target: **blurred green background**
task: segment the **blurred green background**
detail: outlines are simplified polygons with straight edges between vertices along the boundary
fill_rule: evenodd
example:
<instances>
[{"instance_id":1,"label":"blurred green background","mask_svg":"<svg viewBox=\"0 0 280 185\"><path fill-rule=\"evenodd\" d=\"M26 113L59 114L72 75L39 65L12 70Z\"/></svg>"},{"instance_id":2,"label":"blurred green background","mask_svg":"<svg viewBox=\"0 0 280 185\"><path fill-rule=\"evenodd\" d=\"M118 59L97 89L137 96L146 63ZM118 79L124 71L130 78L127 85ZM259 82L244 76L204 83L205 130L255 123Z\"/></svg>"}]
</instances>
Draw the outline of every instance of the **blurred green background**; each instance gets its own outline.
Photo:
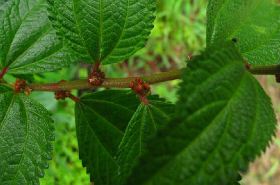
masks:
<instances>
[{"instance_id":1,"label":"blurred green background","mask_svg":"<svg viewBox=\"0 0 280 185\"><path fill-rule=\"evenodd\" d=\"M148 42L147 46L132 57L122 63L109 66L103 66L103 69L109 77L120 77L154 73L184 66L189 57L198 54L205 47L206 23L206 0L158 0L158 11L154 29ZM75 131L74 108L74 103L70 101L65 101L59 102L55 101L52 93L32 93L33 97L45 105L53 114L56 130L56 138L53 158L48 169L45 176L41 181L41 185L89 185L89 179L78 158L78 153L76 136ZM243 185L280 185L280 169L279 165L280 161L280 137L278 137L265 154L253 164L252 164L248 173L244 175ZM79 78L86 78L88 71L89 65L82 65L76 66L53 73L48 73L33 77L38 82L57 82L61 80L69 80ZM172 102L176 102L176 85L180 82L175 81L153 86L153 92L158 94ZM280 110L280 97L279 88L272 78L260 77L259 79L267 91L272 97L277 114Z\"/></svg>"}]
</instances>

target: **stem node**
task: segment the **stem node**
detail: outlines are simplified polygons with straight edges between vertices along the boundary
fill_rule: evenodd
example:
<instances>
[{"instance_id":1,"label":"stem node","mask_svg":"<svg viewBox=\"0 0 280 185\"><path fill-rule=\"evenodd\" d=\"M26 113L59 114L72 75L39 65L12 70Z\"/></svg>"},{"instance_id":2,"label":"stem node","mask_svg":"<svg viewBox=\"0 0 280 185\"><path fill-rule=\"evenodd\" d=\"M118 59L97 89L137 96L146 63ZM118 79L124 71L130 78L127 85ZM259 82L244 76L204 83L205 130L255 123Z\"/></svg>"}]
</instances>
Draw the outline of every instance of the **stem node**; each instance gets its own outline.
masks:
<instances>
[{"instance_id":1,"label":"stem node","mask_svg":"<svg viewBox=\"0 0 280 185\"><path fill-rule=\"evenodd\" d=\"M149 84L145 82L140 78L135 78L137 79L132 80L129 85L129 86L139 97L141 102L142 102L147 105L149 102L147 98L151 93L151 89Z\"/></svg>"},{"instance_id":2,"label":"stem node","mask_svg":"<svg viewBox=\"0 0 280 185\"><path fill-rule=\"evenodd\" d=\"M93 67L92 71L88 78L88 83L94 86L101 86L103 83L105 79L105 73L101 71L100 66L100 62L98 62L94 64Z\"/></svg>"}]
</instances>

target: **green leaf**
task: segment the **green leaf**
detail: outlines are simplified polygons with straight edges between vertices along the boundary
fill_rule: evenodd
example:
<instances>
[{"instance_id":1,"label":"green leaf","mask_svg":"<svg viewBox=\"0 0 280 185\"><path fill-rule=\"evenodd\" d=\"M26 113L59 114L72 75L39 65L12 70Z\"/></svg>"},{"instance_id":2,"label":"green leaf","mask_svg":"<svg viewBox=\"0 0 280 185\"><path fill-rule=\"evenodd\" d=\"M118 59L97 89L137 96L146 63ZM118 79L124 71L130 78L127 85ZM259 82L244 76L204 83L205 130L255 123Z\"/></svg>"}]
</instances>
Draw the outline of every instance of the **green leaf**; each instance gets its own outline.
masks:
<instances>
[{"instance_id":1,"label":"green leaf","mask_svg":"<svg viewBox=\"0 0 280 185\"><path fill-rule=\"evenodd\" d=\"M89 174L91 175L91 180L97 185L117 185L121 183L135 162L138 158L144 148L145 142L149 136L153 134L156 130L164 125L174 111L174 107L171 103L166 103L157 96L150 96L150 105L141 105L135 94L129 91L107 90L84 96L76 106L76 123L80 157Z\"/></svg>"},{"instance_id":2,"label":"green leaf","mask_svg":"<svg viewBox=\"0 0 280 185\"><path fill-rule=\"evenodd\" d=\"M0 94L3 93L8 92L6 91L11 91L12 89L10 87L4 86L0 84Z\"/></svg>"},{"instance_id":3,"label":"green leaf","mask_svg":"<svg viewBox=\"0 0 280 185\"><path fill-rule=\"evenodd\" d=\"M117 174L118 166L117 162L115 158L118 146L124 134L124 131L128 123L139 103L139 101L134 94L127 91L107 90L109 91L103 91L88 95L83 97L80 102L76 106L76 126L78 141L80 158L87 169L88 172L91 176L91 180L97 185L113 185Z\"/></svg>"},{"instance_id":4,"label":"green leaf","mask_svg":"<svg viewBox=\"0 0 280 185\"><path fill-rule=\"evenodd\" d=\"M164 127L169 122L171 117L174 112L174 107L172 104L164 102L163 100L149 100L149 105L140 104L138 108L131 119L128 125L125 133L121 143L120 142L119 150L117 158L118 163L120 166L119 170L120 178L120 184L122 184L129 175L132 169L145 149L146 144L149 139L160 129Z\"/></svg>"},{"instance_id":5,"label":"green leaf","mask_svg":"<svg viewBox=\"0 0 280 185\"><path fill-rule=\"evenodd\" d=\"M0 10L2 5L3 6L7 1L10 1L8 0L0 0Z\"/></svg>"},{"instance_id":6,"label":"green leaf","mask_svg":"<svg viewBox=\"0 0 280 185\"><path fill-rule=\"evenodd\" d=\"M47 10L47 4L46 0L10 0L3 4L0 8L0 68L9 67L9 73L19 74L34 73L38 73L57 70L57 69L68 66L76 61L77 58L72 54L72 50L64 46L62 42L58 38L48 19Z\"/></svg>"},{"instance_id":7,"label":"green leaf","mask_svg":"<svg viewBox=\"0 0 280 185\"><path fill-rule=\"evenodd\" d=\"M280 21L279 23L280 15L280 9L278 5L274 5L271 0L236 0L232 1L216 0L210 0L208 5L207 16L208 20L207 27L207 45L209 46L233 39L237 41L237 45L243 56L247 59L250 64L257 65L264 65L279 64L280 52Z\"/></svg>"},{"instance_id":8,"label":"green leaf","mask_svg":"<svg viewBox=\"0 0 280 185\"><path fill-rule=\"evenodd\" d=\"M59 34L68 41L68 42L76 52L80 54L82 59L88 62L101 62L104 64L109 64L122 61L126 59L144 46L152 28L155 17L156 1L152 0L93 0L61 0L57 1L53 0L48 0L50 5L51 19Z\"/></svg>"},{"instance_id":9,"label":"green leaf","mask_svg":"<svg viewBox=\"0 0 280 185\"><path fill-rule=\"evenodd\" d=\"M166 128L159 132L155 138L149 142L147 151L143 156L138 165L135 169L127 184L140 185L152 185L156 184L165 185L186 185L184 184L207 185L211 184L220 185L236 184L239 176L239 172L247 169L249 161L251 161L265 149L271 139L276 127L276 121L270 100L252 75L246 70L238 53L233 47L209 50L201 56L195 59L189 63L188 68L183 75L183 81L179 92L180 98L177 104L176 118Z\"/></svg>"},{"instance_id":10,"label":"green leaf","mask_svg":"<svg viewBox=\"0 0 280 185\"><path fill-rule=\"evenodd\" d=\"M47 161L51 159L52 146L52 142L54 139L54 131L53 122L48 111L44 107L22 94L15 94L9 91L0 91L0 184L7 185L18 184L22 185L39 184L39 178L44 176L44 171L42 171L48 167Z\"/></svg>"}]
</instances>

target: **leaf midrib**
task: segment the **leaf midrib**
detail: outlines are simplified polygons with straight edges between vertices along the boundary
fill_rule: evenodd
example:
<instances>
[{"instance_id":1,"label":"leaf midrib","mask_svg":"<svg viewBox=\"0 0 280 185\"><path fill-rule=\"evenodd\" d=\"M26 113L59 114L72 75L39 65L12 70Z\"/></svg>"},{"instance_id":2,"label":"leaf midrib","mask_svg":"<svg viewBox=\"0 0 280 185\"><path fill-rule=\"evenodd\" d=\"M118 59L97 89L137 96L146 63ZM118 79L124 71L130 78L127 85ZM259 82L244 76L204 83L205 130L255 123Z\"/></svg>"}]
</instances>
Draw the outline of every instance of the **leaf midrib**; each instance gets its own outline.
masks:
<instances>
[{"instance_id":1,"label":"leaf midrib","mask_svg":"<svg viewBox=\"0 0 280 185\"><path fill-rule=\"evenodd\" d=\"M258 112L256 107L255 111L255 115L254 117L252 129L250 129L250 132L249 139L247 139L246 143L241 146L234 154L231 160L228 165L229 167L232 164L239 155L241 150L246 146L252 137L253 134L256 128L256 122L257 112ZM211 155L212 157L219 147L220 144L223 139L222 139L224 136L226 132L227 131L224 131L221 137L220 136L219 144L218 142L217 146L211 154L207 156L207 160L203 161L203 163L199 171L196 173L194 174L199 174L203 168L208 162L211 157ZM255 95L256 97L258 96L258 92L256 88L256 85L253 83L255 91ZM216 172L221 169L222 166L219 167L219 168L215 170ZM224 130L228 130L228 125L230 124L227 124L225 129ZM257 107L259 107L259 104L257 103L254 105Z\"/></svg>"},{"instance_id":2,"label":"leaf midrib","mask_svg":"<svg viewBox=\"0 0 280 185\"><path fill-rule=\"evenodd\" d=\"M181 148L183 149L170 160L165 164L158 169L155 174L155 175L149 177L152 177L148 179L148 180L143 183L143 185L148 184L152 180L154 176L156 176L161 173L161 171L165 169L166 167L167 166L171 164L175 159L190 148L190 146L191 146L196 143L197 139L198 141L202 135L210 128L211 128L213 122L221 113L222 112L226 110L226 109L234 98L244 79L245 73L242 77L242 78L239 83L238 87L235 91L232 96L229 100L229 101L225 107L221 110L217 114L212 120L206 128L192 141L188 145L188 146Z\"/></svg>"},{"instance_id":3,"label":"leaf midrib","mask_svg":"<svg viewBox=\"0 0 280 185\"><path fill-rule=\"evenodd\" d=\"M158 129L158 127L155 121L153 116L152 115L151 108L150 107L146 108L148 109L148 116L149 114L153 124L153 126L156 132Z\"/></svg>"},{"instance_id":4,"label":"leaf midrib","mask_svg":"<svg viewBox=\"0 0 280 185\"><path fill-rule=\"evenodd\" d=\"M106 122L107 122L107 124L117 131L122 135L124 134L123 131L122 131L114 125L108 120L103 116L97 112L92 108L89 106L85 104L82 104L87 107L88 107L88 109L99 117Z\"/></svg>"},{"instance_id":5,"label":"leaf midrib","mask_svg":"<svg viewBox=\"0 0 280 185\"><path fill-rule=\"evenodd\" d=\"M143 107L140 108L143 109L143 113L141 117L140 125L140 129L138 130L140 130L139 137L139 155L141 154L143 149L142 147L143 139L143 133L145 123L144 125L145 121L146 123L145 119L146 121L147 111L147 107L146 109L145 105L139 105Z\"/></svg>"},{"instance_id":6,"label":"leaf midrib","mask_svg":"<svg viewBox=\"0 0 280 185\"><path fill-rule=\"evenodd\" d=\"M28 117L26 108L24 103L21 98L18 98L22 105L23 106L21 106L24 111L25 115L25 117L23 119L25 120L26 126L26 134L25 139L23 144L24 146L22 150L22 152L20 160L18 164L18 167L17 172L14 177L14 180L12 181L16 182L19 171L21 171L20 166L21 168L22 163L26 150L26 145L28 144L26 144L28 140L30 134L29 133L29 129L30 125L28 123Z\"/></svg>"},{"instance_id":7,"label":"leaf midrib","mask_svg":"<svg viewBox=\"0 0 280 185\"><path fill-rule=\"evenodd\" d=\"M22 66L14 67L9 70L10 73L16 73L16 71L22 69L23 67L23 69L27 67L27 66L31 66L41 62L41 61L45 60L60 51L64 49L63 47L58 47L56 48L58 49L54 50L47 55L42 58L38 60L34 60L33 62L29 62L29 63ZM12 64L11 66L13 66Z\"/></svg>"},{"instance_id":8,"label":"leaf midrib","mask_svg":"<svg viewBox=\"0 0 280 185\"><path fill-rule=\"evenodd\" d=\"M82 36L81 32L82 34L80 27L80 22L79 22L76 14L76 10L77 12L74 0L72 0L72 5L73 13L74 21L76 22L77 26L76 26L78 33L78 35L82 42L84 46L83 46L85 49L88 55L92 58L91 52L90 52L89 48L88 48L83 36Z\"/></svg>"},{"instance_id":9,"label":"leaf midrib","mask_svg":"<svg viewBox=\"0 0 280 185\"><path fill-rule=\"evenodd\" d=\"M90 125L89 121L86 119L82 119L88 123L86 124L87 126L95 136L97 139L98 144L101 146L102 146L102 147L107 154L115 164L117 166L119 166L114 158L111 154L112 153L107 150L107 147L104 146L97 135L96 134L94 130ZM84 111L80 111L83 116L84 118L85 116ZM82 110L81 108L80 110Z\"/></svg>"},{"instance_id":10,"label":"leaf midrib","mask_svg":"<svg viewBox=\"0 0 280 185\"><path fill-rule=\"evenodd\" d=\"M1 132L4 126L4 124L3 124L7 117L8 112L10 112L10 108L11 110L13 103L14 105L15 98L14 94L9 105L6 112L4 117L1 122L0 127L0 132ZM2 93L5 94L11 94L9 93Z\"/></svg>"},{"instance_id":11,"label":"leaf midrib","mask_svg":"<svg viewBox=\"0 0 280 185\"><path fill-rule=\"evenodd\" d=\"M127 23L129 11L128 12L130 5L130 0L127 0L126 16L124 21L123 28L119 37L116 43L112 48L110 52L105 56L103 57L102 61L104 61L110 57L117 47L121 41L122 38L125 32L124 30L125 30Z\"/></svg>"},{"instance_id":12,"label":"leaf midrib","mask_svg":"<svg viewBox=\"0 0 280 185\"><path fill-rule=\"evenodd\" d=\"M219 148L219 147L221 143L222 140L223 142L223 138L227 132L229 125L229 124L227 121L226 124L223 130L223 132L216 146L212 152L208 155L207 154L207 159L203 161L198 171L195 171L197 172L192 175L195 176L195 175L200 173L201 171L209 161L209 160L215 153ZM225 107L217 114L219 115L226 110L227 107L230 107L231 102L235 100L237 96L236 95L240 92L238 91L241 86L242 88L242 83L245 83L242 81L239 86L234 93L232 97ZM243 79L244 81L244 78Z\"/></svg>"},{"instance_id":13,"label":"leaf midrib","mask_svg":"<svg viewBox=\"0 0 280 185\"><path fill-rule=\"evenodd\" d=\"M103 8L102 10L103 6L103 0L100 0L99 7L100 11L99 24L100 22L99 30L100 34L99 32L99 43L98 47L99 46L98 50L99 54L98 62L100 62L101 56L102 55L101 52L101 48L103 44L103 18L104 20L103 15L103 10L102 12Z\"/></svg>"},{"instance_id":14,"label":"leaf midrib","mask_svg":"<svg viewBox=\"0 0 280 185\"><path fill-rule=\"evenodd\" d=\"M25 50L16 56L16 57L10 65L10 67L12 67L12 63L16 63L19 58L23 56L28 52L31 47L38 43L36 42L39 41L43 38L49 33L51 29L50 25L48 25L44 27L43 32L42 31L39 37L38 37L34 40L33 41L28 47L24 49Z\"/></svg>"},{"instance_id":15,"label":"leaf midrib","mask_svg":"<svg viewBox=\"0 0 280 185\"><path fill-rule=\"evenodd\" d=\"M229 165L230 166L235 160L238 156L239 153L240 155L240 151L244 149L244 147L248 144L252 137L254 132L255 132L256 128L257 116L259 106L260 107L259 103L256 103L256 109L254 109L255 111L254 121L253 128L252 128L250 133L249 138L246 143L247 144L245 144L241 147L240 147L231 161ZM253 83L255 91L256 97L260 96L259 95L259 93L256 87L256 85L257 84Z\"/></svg>"},{"instance_id":16,"label":"leaf midrib","mask_svg":"<svg viewBox=\"0 0 280 185\"><path fill-rule=\"evenodd\" d=\"M223 8L225 6L221 5L217 11L216 15L214 16L213 27L211 35L210 36L212 37L208 38L211 40L209 40L210 44L213 44L213 36L216 34L213 34L217 31L215 31L217 28L217 16L219 16L219 13ZM224 4L225 3L226 3L231 0L225 0ZM217 1L215 0L214 0L212 1Z\"/></svg>"},{"instance_id":17,"label":"leaf midrib","mask_svg":"<svg viewBox=\"0 0 280 185\"><path fill-rule=\"evenodd\" d=\"M221 68L220 68L213 73L211 74L205 79L204 80L203 82L198 84L197 82L196 85L196 86L191 95L189 95L191 100L191 96L195 95L198 90L199 92L199 90L201 87L206 85L209 84L210 81L217 76L221 75L219 74L221 73L225 70L227 69L231 69L235 67L236 65L236 63L229 63L225 65Z\"/></svg>"},{"instance_id":18,"label":"leaf midrib","mask_svg":"<svg viewBox=\"0 0 280 185\"><path fill-rule=\"evenodd\" d=\"M14 40L15 36L18 32L23 23L30 15L35 10L40 6L41 6L43 1L37 1L35 5L30 9L28 11L24 17L22 18L24 19L20 19L20 22L18 26L17 26L15 31L13 35L12 34L13 38L9 44L6 57L5 60L5 65L10 65L14 62L13 60L10 64L8 60L7 62L7 57L10 52L12 44ZM10 11L9 16L11 13ZM13 7L9 8L12 9L12 8ZM10 18L9 21L10 23ZM19 6L18 4L17 6Z\"/></svg>"}]
</instances>

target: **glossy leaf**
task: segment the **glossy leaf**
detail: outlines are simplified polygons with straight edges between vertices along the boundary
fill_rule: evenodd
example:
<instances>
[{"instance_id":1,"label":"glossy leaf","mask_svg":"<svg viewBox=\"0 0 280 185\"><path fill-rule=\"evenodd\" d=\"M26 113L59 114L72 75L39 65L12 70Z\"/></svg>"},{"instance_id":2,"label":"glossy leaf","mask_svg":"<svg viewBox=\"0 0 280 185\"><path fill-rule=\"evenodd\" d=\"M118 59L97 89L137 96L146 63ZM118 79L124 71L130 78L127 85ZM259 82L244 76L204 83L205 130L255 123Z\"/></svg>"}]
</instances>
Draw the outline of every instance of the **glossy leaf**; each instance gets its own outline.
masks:
<instances>
[{"instance_id":1,"label":"glossy leaf","mask_svg":"<svg viewBox=\"0 0 280 185\"><path fill-rule=\"evenodd\" d=\"M190 62L183 75L183 81L179 92L180 98L177 104L176 119L170 122L168 126L157 134L158 135L149 142L147 151L143 156L134 171L127 184L140 185L179 185L192 184L199 185L220 184L227 185L236 184L239 179L239 172L247 169L249 161L251 161L265 149L271 139L276 127L276 121L270 100L255 79L245 68L241 58L234 47L218 49L210 49L200 57Z\"/></svg>"},{"instance_id":2,"label":"glossy leaf","mask_svg":"<svg viewBox=\"0 0 280 185\"><path fill-rule=\"evenodd\" d=\"M109 0L105 1L101 0L61 0L57 1L53 0L48 0L50 5L51 19L59 34L68 41L68 42L77 53L79 53L84 60L90 62L101 62L104 64L109 64L122 61L122 60L126 59L144 46L153 26L154 16L156 4L155 0Z\"/></svg>"},{"instance_id":3,"label":"glossy leaf","mask_svg":"<svg viewBox=\"0 0 280 185\"><path fill-rule=\"evenodd\" d=\"M236 44L243 56L247 59L250 64L259 65L264 65L279 64L280 52L280 32L279 34L280 26L280 6L273 4L271 0L236 0L232 1L216 0L210 0L208 5L207 16L208 21L207 26L207 45L209 46L232 39L238 42Z\"/></svg>"},{"instance_id":4,"label":"glossy leaf","mask_svg":"<svg viewBox=\"0 0 280 185\"><path fill-rule=\"evenodd\" d=\"M58 38L48 19L47 8L47 4L46 0L11 0L4 3L0 8L0 68L9 67L9 73L18 74L37 73L56 70L74 63L77 59L71 50L63 45L63 43Z\"/></svg>"},{"instance_id":5,"label":"glossy leaf","mask_svg":"<svg viewBox=\"0 0 280 185\"><path fill-rule=\"evenodd\" d=\"M52 142L54 139L54 131L53 122L48 111L44 107L22 94L15 94L2 87L0 89L0 184L6 185L15 184L26 185L35 184L39 184L39 178L44 176L44 171L42 171L48 167L47 161L51 159L52 146Z\"/></svg>"}]
</instances>

